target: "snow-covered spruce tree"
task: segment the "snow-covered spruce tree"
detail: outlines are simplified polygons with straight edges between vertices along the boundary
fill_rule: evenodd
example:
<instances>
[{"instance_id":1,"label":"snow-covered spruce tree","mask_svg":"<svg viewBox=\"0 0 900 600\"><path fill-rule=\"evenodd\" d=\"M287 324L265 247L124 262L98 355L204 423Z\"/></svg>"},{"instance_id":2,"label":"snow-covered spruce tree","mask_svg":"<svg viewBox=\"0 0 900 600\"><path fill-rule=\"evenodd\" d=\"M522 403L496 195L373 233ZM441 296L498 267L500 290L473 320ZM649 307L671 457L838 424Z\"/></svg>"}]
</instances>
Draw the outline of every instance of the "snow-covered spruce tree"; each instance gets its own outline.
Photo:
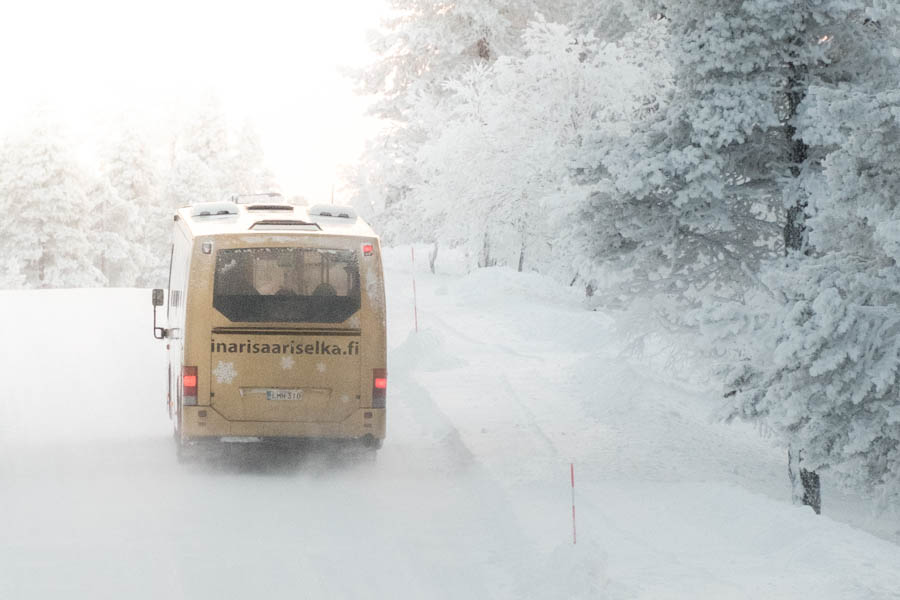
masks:
<instances>
[{"instance_id":1,"label":"snow-covered spruce tree","mask_svg":"<svg viewBox=\"0 0 900 600\"><path fill-rule=\"evenodd\" d=\"M265 154L261 139L257 131L250 122L246 121L237 132L233 146L226 161L226 188L229 192L237 194L249 194L273 191L277 191L278 187L273 173L265 166L264 159Z\"/></svg>"},{"instance_id":2,"label":"snow-covered spruce tree","mask_svg":"<svg viewBox=\"0 0 900 600\"><path fill-rule=\"evenodd\" d=\"M227 194L234 177L231 170L234 166L231 157L228 122L217 99L211 97L192 110L171 145L170 167L163 177L163 207L170 212L178 207L195 203L221 200Z\"/></svg>"},{"instance_id":3,"label":"snow-covered spruce tree","mask_svg":"<svg viewBox=\"0 0 900 600\"><path fill-rule=\"evenodd\" d=\"M264 151L258 134L249 122L245 122L235 135L217 101L213 99L203 104L195 110L172 145L171 167L165 179L165 204L172 208L199 202L221 200L225 195L271 191L277 187L273 175L264 165Z\"/></svg>"},{"instance_id":4,"label":"snow-covered spruce tree","mask_svg":"<svg viewBox=\"0 0 900 600\"><path fill-rule=\"evenodd\" d=\"M26 279L21 271L21 267L18 261L17 257L6 254L0 261L0 289L18 289L24 287Z\"/></svg>"},{"instance_id":5,"label":"snow-covered spruce tree","mask_svg":"<svg viewBox=\"0 0 900 600\"><path fill-rule=\"evenodd\" d=\"M0 227L0 247L5 260L15 259L24 278L24 286L36 288L87 287L106 284L104 276L95 266L97 246L88 236L89 209L88 184L83 170L69 151L56 127L38 118L33 125L5 145L0 166L0 197L6 217Z\"/></svg>"},{"instance_id":6,"label":"snow-covered spruce tree","mask_svg":"<svg viewBox=\"0 0 900 600\"><path fill-rule=\"evenodd\" d=\"M664 52L672 66L674 84L666 94L649 96L643 115L616 141L605 135L585 153L585 163L594 165L595 193L585 216L585 233L594 239L594 263L622 273L615 286L604 290L606 299L634 307L637 299L645 299L647 309L660 312L665 322L690 323L694 315L686 309L699 309L707 299L738 299L751 286L761 261L774 253L782 232L775 215L780 205L780 185L789 172L784 120L779 111L786 57L793 47L789 6L793 2L706 0L692 0L668 4L660 16L668 29L668 40Z\"/></svg>"},{"instance_id":7,"label":"snow-covered spruce tree","mask_svg":"<svg viewBox=\"0 0 900 600\"><path fill-rule=\"evenodd\" d=\"M125 127L109 145L102 167L106 182L96 188L99 217L98 228L104 235L102 269L112 285L147 287L162 284L167 266L167 251L171 214L160 206L157 167L149 151L146 141L132 129Z\"/></svg>"},{"instance_id":8,"label":"snow-covered spruce tree","mask_svg":"<svg viewBox=\"0 0 900 600\"><path fill-rule=\"evenodd\" d=\"M555 18L569 18L568 25L572 30L582 34L591 33L601 40L609 42L618 42L638 29L646 25L648 14L657 15L659 10L658 2L654 0L570 0L559 8L567 7ZM655 50L648 46L645 50Z\"/></svg>"},{"instance_id":9,"label":"snow-covered spruce tree","mask_svg":"<svg viewBox=\"0 0 900 600\"><path fill-rule=\"evenodd\" d=\"M190 114L177 143L177 148L183 156L189 156L200 161L208 168L215 179L215 185L222 190L228 187L230 177L227 172L230 150L228 121L217 98L211 97L195 108Z\"/></svg>"},{"instance_id":10,"label":"snow-covered spruce tree","mask_svg":"<svg viewBox=\"0 0 900 600\"><path fill-rule=\"evenodd\" d=\"M737 340L744 347L730 370L730 383L736 390L731 414L762 421L801 453L804 468L823 471L856 489L877 492L887 501L900 500L900 272L900 178L895 165L900 146L900 71L897 64L898 9L879 2L838 2L803 38L821 54L819 63L806 69L807 82L796 113L794 141L802 141L807 159L787 189L786 204L802 222L787 234L800 240L801 247L765 265L762 278L772 292L772 301L748 307L743 315L745 327Z\"/></svg>"},{"instance_id":11,"label":"snow-covered spruce tree","mask_svg":"<svg viewBox=\"0 0 900 600\"><path fill-rule=\"evenodd\" d=\"M95 265L104 276L110 287L134 287L141 270L141 265L138 261L143 249L128 239L124 232L136 227L137 208L123 201L104 177L93 178L87 190L87 196L90 207L85 224L92 243L96 246Z\"/></svg>"},{"instance_id":12,"label":"snow-covered spruce tree","mask_svg":"<svg viewBox=\"0 0 900 600\"><path fill-rule=\"evenodd\" d=\"M23 229L17 224L18 219L5 219L0 222L0 261L3 267L0 271L0 289L18 289L26 286L27 280L24 271L27 263L36 259L40 256L36 232ZM8 192L13 189L15 176L12 162L15 150L14 145L9 139L4 139L0 145L0 210L7 215L16 214L16 209Z\"/></svg>"},{"instance_id":13,"label":"snow-covered spruce tree","mask_svg":"<svg viewBox=\"0 0 900 600\"><path fill-rule=\"evenodd\" d=\"M162 205L167 212L172 213L176 208L200 202L207 202L221 200L228 191L218 183L219 173L193 153L180 149L175 152L170 169L165 173Z\"/></svg>"}]
</instances>

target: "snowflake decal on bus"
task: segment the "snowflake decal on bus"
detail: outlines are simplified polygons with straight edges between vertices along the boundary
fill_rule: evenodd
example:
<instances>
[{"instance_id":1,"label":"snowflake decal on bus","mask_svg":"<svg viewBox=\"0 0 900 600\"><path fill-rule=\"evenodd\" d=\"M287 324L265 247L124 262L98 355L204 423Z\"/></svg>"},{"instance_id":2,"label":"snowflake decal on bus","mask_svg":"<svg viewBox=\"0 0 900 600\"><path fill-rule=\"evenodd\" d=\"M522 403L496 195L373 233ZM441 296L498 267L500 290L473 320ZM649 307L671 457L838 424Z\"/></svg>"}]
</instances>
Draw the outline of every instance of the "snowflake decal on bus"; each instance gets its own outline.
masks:
<instances>
[{"instance_id":1,"label":"snowflake decal on bus","mask_svg":"<svg viewBox=\"0 0 900 600\"><path fill-rule=\"evenodd\" d=\"M230 362L219 361L217 366L213 373L218 383L223 384L231 384L238 374L234 367L234 363Z\"/></svg>"},{"instance_id":2,"label":"snowflake decal on bus","mask_svg":"<svg viewBox=\"0 0 900 600\"><path fill-rule=\"evenodd\" d=\"M281 366L283 370L289 370L293 368L295 362L292 356L283 356L281 359Z\"/></svg>"}]
</instances>

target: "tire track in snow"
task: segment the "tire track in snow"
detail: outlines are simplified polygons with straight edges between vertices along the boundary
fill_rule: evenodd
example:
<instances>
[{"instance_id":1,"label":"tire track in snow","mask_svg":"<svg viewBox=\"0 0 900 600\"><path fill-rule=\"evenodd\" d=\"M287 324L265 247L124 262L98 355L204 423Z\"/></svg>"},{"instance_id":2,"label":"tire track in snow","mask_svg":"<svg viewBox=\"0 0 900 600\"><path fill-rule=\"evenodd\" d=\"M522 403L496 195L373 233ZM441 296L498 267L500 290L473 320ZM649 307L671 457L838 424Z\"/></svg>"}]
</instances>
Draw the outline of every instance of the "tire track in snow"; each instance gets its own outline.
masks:
<instances>
[{"instance_id":1,"label":"tire track in snow","mask_svg":"<svg viewBox=\"0 0 900 600\"><path fill-rule=\"evenodd\" d=\"M519 411L525 415L528 422L528 426L544 444L545 448L553 458L559 458L560 454L559 450L554 442L540 426L535 415L530 409L526 403L522 401L519 394L514 388L505 372L501 371L499 374L499 380L507 394Z\"/></svg>"},{"instance_id":2,"label":"tire track in snow","mask_svg":"<svg viewBox=\"0 0 900 600\"><path fill-rule=\"evenodd\" d=\"M486 342L463 332L461 328L451 325L447 319L441 316L435 311L423 311L423 321L427 315L427 318L437 324L438 328L450 334L471 345L483 348L488 348L492 347L501 351L502 353L520 358L533 359L541 361L545 360L544 356L524 353L510 346L493 342Z\"/></svg>"},{"instance_id":3,"label":"tire track in snow","mask_svg":"<svg viewBox=\"0 0 900 600\"><path fill-rule=\"evenodd\" d=\"M415 370L415 361L427 358L424 354L428 352L415 334L411 334L406 342L396 349L393 355L392 380L393 417L389 424L389 444L406 443L404 429L414 422L424 434L439 442L440 448L438 452L426 452L426 456L439 461L446 456L450 459L451 474L482 507L473 516L491 539L491 567L505 573L503 587L495 594L476 594L472 597L548 597L543 595L534 596L523 581L522 573L533 574L543 572L540 556L531 539L524 535L526 527L520 522L508 489L489 466L482 462L483 457L472 450L466 442L466 438L432 395L433 387L421 384L419 380L434 373ZM507 380L510 398L515 398L515 391ZM484 589L490 589L493 585L486 580ZM433 352L440 354L440 350L430 346ZM470 364L459 368L468 369ZM467 576L475 575L477 569ZM421 442L415 445L422 448Z\"/></svg>"}]
</instances>

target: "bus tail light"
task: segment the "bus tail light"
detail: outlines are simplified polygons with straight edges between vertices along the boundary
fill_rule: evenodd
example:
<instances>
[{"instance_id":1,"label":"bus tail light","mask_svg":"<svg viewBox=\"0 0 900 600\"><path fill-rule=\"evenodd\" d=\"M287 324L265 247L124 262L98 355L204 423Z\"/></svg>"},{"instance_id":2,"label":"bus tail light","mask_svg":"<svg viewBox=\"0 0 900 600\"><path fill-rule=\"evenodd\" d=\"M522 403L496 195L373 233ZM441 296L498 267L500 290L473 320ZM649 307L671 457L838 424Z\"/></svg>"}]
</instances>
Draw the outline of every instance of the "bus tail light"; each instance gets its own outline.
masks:
<instances>
[{"instance_id":1,"label":"bus tail light","mask_svg":"<svg viewBox=\"0 0 900 600\"><path fill-rule=\"evenodd\" d=\"M387 373L386 369L373 369L373 376L372 403L372 408L385 408L386 404Z\"/></svg>"},{"instance_id":2,"label":"bus tail light","mask_svg":"<svg viewBox=\"0 0 900 600\"><path fill-rule=\"evenodd\" d=\"M196 366L184 366L182 377L182 405L189 406L197 405L197 393L198 375Z\"/></svg>"}]
</instances>

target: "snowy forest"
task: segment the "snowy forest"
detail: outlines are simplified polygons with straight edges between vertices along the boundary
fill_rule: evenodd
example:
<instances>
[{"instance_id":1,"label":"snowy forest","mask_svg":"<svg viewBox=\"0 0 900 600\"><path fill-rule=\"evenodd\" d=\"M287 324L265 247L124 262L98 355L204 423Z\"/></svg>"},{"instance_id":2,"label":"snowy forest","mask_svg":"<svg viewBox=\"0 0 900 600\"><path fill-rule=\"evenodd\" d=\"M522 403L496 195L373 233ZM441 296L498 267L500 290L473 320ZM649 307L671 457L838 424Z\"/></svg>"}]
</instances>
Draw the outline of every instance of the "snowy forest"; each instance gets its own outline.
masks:
<instances>
[{"instance_id":1,"label":"snowy forest","mask_svg":"<svg viewBox=\"0 0 900 600\"><path fill-rule=\"evenodd\" d=\"M429 243L433 267L440 269L442 248L462 248L472 269L495 266L545 274L583 291L586 307L622 312L636 344L663 337L671 360L703 366L722 407L718 418L751 420L798 456L803 468L873 495L884 503L900 501L900 173L900 9L890 0L748 0L738 3L725 0L460 0L456 2L392 0L393 16L370 36L375 62L353 73L360 93L373 98L371 111L384 125L356 164L345 167L345 192L388 244ZM1 288L148 287L165 285L172 208L277 187L252 126L235 128L212 103L154 143L126 128L100 148L90 168L58 126L36 117L0 142L0 199L6 216L0 227Z\"/></svg>"},{"instance_id":2,"label":"snowy forest","mask_svg":"<svg viewBox=\"0 0 900 600\"><path fill-rule=\"evenodd\" d=\"M249 122L236 127L228 121L217 99L210 98L187 111L182 123L150 135L133 125L123 125L112 138L101 141L95 155L84 158L78 145L49 111L37 109L0 143L0 204L6 217L0 227L0 256L4 266L0 279L1 288L164 287L167 278L172 215L176 207L228 195L275 189L274 177L264 165L262 143Z\"/></svg>"},{"instance_id":3,"label":"snowy forest","mask_svg":"<svg viewBox=\"0 0 900 600\"><path fill-rule=\"evenodd\" d=\"M856 490L872 492L884 503L900 499L900 270L900 177L896 168L900 139L900 47L898 6L889 0L749 1L687 0L678 3L622 0L515 0L439 2L393 0L396 15L371 41L379 59L357 75L361 90L378 98L372 111L387 124L348 176L357 204L390 243L429 242L438 266L442 247L464 247L472 268L494 265L544 273L584 290L589 306L620 309L630 316L636 341L664 333L672 360L705 366L722 401L721 419L751 419L788 446L803 471L820 472Z\"/></svg>"}]
</instances>

